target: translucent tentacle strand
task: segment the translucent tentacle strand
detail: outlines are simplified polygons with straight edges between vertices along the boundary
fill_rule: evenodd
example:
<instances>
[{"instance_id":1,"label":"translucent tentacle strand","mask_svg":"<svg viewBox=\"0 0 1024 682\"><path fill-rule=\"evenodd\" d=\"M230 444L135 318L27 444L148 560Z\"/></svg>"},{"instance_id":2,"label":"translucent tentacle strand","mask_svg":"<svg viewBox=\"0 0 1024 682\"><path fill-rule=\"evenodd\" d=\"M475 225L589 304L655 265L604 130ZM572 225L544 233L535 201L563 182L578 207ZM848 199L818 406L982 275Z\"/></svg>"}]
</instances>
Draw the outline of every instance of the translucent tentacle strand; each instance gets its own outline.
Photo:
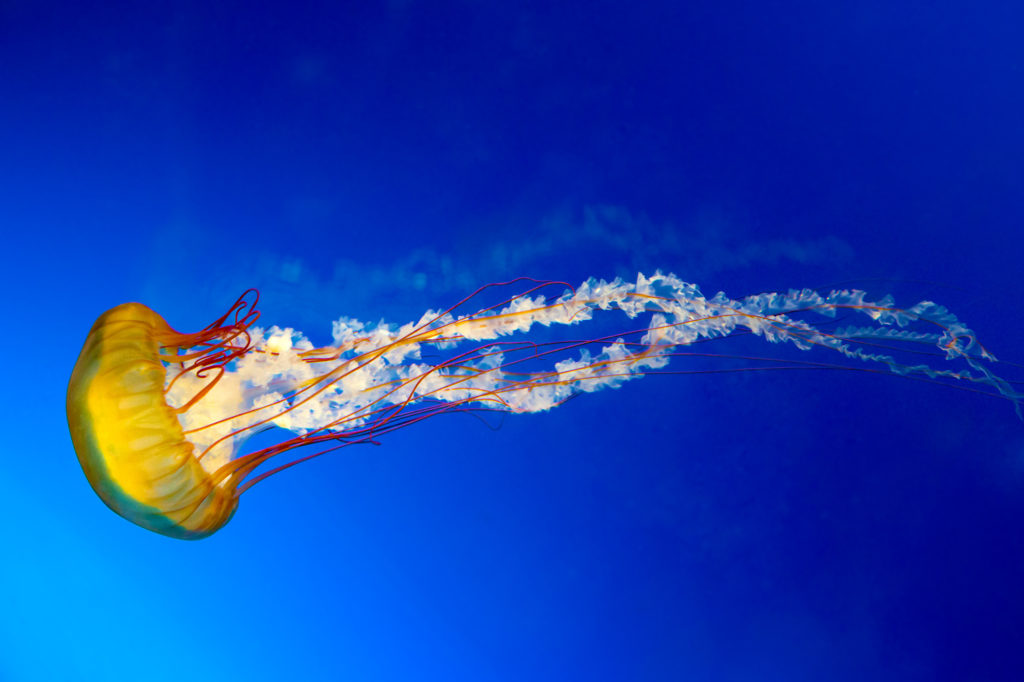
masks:
<instances>
[{"instance_id":1,"label":"translucent tentacle strand","mask_svg":"<svg viewBox=\"0 0 1024 682\"><path fill-rule=\"evenodd\" d=\"M188 364L168 374L169 402L189 406L180 414L184 430L206 467L243 466L250 472L267 458L294 447L327 441L364 442L399 426L444 411L474 409L533 412L551 409L575 394L613 387L645 374L665 371L672 356L691 355L688 346L715 338L746 334L805 350L829 351L833 361L805 363L817 367L862 368L961 384L1011 400L1020 415L1021 393L994 372L995 358L980 345L973 332L942 306L927 301L899 309L889 297L873 301L861 290L840 290L824 293L808 289L731 299L722 293L706 298L697 286L669 274L656 273L633 282L589 280L574 290L561 283L530 282L526 291L470 313L461 312L480 291L446 311L428 311L417 321L398 328L383 324L372 327L344 317L334 323L334 345L315 349L303 335L291 329L249 329L245 352L215 364L224 374L200 389L198 371ZM624 330L610 336L541 343L519 339L538 325L576 327L608 311L619 311L631 321ZM278 425L299 435L277 448L228 465L239 445L253 430ZM865 323L829 330L815 319L830 320L839 314L863 318ZM448 356L427 362L423 351ZM550 298L545 294L557 287L565 292Z\"/></svg>"}]
</instances>

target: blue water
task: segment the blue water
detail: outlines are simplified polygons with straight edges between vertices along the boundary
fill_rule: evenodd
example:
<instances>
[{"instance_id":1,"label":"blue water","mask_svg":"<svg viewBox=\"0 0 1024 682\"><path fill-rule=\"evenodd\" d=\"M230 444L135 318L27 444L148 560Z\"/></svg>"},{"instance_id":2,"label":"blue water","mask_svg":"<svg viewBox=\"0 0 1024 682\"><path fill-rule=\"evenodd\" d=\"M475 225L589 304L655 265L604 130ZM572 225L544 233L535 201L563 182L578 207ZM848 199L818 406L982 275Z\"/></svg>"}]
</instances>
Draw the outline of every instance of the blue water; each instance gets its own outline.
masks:
<instances>
[{"instance_id":1,"label":"blue water","mask_svg":"<svg viewBox=\"0 0 1024 682\"><path fill-rule=\"evenodd\" d=\"M847 281L907 305L931 297L956 311L1017 380L1024 360L1021 265L1024 248L1024 49L1020 3L645 2L434 3L396 0L385 3L155 3L143 9L70 3L0 2L0 220L3 256L6 457L0 471L0 680L60 680L1022 680L1024 427L1006 401L920 382L852 372L776 372L652 377L574 401L550 414L487 419L448 415L295 468L247 492L232 523L208 540L186 544L143 531L107 511L82 476L67 434L63 392L86 332L98 314L125 300L145 301L182 331L203 328L250 285L262 290L263 321L300 328L321 344L340 315L402 323L454 302L481 284L521 275L572 282L662 269L732 296Z\"/></svg>"}]
</instances>

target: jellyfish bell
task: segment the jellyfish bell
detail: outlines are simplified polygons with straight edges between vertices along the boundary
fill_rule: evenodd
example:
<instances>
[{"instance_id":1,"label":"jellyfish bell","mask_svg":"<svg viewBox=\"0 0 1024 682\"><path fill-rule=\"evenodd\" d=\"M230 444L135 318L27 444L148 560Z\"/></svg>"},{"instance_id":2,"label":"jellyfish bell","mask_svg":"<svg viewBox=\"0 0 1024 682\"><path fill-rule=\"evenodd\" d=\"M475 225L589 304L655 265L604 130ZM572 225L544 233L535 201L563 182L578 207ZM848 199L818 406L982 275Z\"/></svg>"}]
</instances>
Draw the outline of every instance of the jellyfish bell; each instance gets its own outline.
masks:
<instances>
[{"instance_id":1,"label":"jellyfish bell","mask_svg":"<svg viewBox=\"0 0 1024 682\"><path fill-rule=\"evenodd\" d=\"M227 315L197 334L181 334L173 330L158 313L139 303L125 303L102 314L91 328L71 376L66 400L70 434L83 471L96 493L112 510L140 526L168 536L190 539L207 536L227 523L237 507L236 478L230 470L211 470L203 465L183 431L178 409L167 403L165 362L190 363L199 372L222 371L222 362L239 349L232 345L256 317L239 316L226 326ZM173 354L168 351L203 345L201 355ZM228 314L237 313L249 306L241 299Z\"/></svg>"},{"instance_id":2,"label":"jellyfish bell","mask_svg":"<svg viewBox=\"0 0 1024 682\"><path fill-rule=\"evenodd\" d=\"M904 310L887 298L872 302L862 290L837 290L824 294L808 289L731 299L720 293L711 298L672 275L657 273L634 282L589 280L578 287L524 279L483 287L445 311L428 311L417 321L398 327L381 323L373 327L344 317L333 323L333 344L318 348L293 329L255 327L258 293L247 291L222 316L198 333L178 333L157 313L140 303L123 304L101 315L88 335L68 385L67 414L73 444L86 477L99 496L115 512L142 527L174 538L197 539L213 534L233 517L240 495L259 482L294 465L347 445L370 442L389 432L442 413L465 411L539 412L553 409L579 393L611 388L651 373L687 373L665 369L674 358L699 356L723 359L727 354L699 352L697 344L746 335L832 356L831 361L743 357L754 369L808 367L893 373L966 388L1010 400L1020 415L1021 392L991 369L996 360L978 343L972 331L947 310L927 300ZM539 340L535 327L573 327L616 312L629 318L615 333L565 340ZM239 455L249 435L271 427L281 427L296 435L272 446ZM524 283L530 285L495 304L464 312L483 291ZM311 452L259 472L260 467L282 453L317 445ZM845 315L868 319L861 325L836 326Z\"/></svg>"}]
</instances>

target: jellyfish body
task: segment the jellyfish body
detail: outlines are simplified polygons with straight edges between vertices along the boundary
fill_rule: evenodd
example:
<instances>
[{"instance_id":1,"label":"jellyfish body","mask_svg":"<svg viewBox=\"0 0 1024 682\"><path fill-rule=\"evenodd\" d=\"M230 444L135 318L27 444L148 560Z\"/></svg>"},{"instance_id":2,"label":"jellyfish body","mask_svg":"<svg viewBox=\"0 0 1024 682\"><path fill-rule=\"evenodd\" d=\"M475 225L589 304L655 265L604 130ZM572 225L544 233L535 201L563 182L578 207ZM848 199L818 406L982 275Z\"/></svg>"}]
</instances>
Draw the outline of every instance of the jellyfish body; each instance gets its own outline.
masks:
<instances>
[{"instance_id":1,"label":"jellyfish body","mask_svg":"<svg viewBox=\"0 0 1024 682\"><path fill-rule=\"evenodd\" d=\"M145 528L174 538L191 539L203 538L226 524L238 504L231 476L205 470L195 456L194 446L185 438L177 411L166 402L166 358L161 349L208 342L210 338L237 336L237 328L221 326L222 320L197 335L183 335L174 331L159 314L139 303L126 303L103 313L91 328L72 374L67 393L67 414L71 438L84 473L98 496L116 513Z\"/></svg>"},{"instance_id":2,"label":"jellyfish body","mask_svg":"<svg viewBox=\"0 0 1024 682\"><path fill-rule=\"evenodd\" d=\"M445 412L485 410L535 412L552 409L578 393L616 387L642 375L662 372L672 358L723 355L695 351L696 343L745 335L833 355L833 362L785 360L785 368L854 369L911 376L985 392L1010 400L1019 411L1020 393L991 369L995 360L976 340L973 333L946 309L927 301L902 310L888 299L870 301L864 292L795 290L732 300L721 294L705 298L696 286L659 272L634 283L591 280L550 300L544 293L563 283L535 283L510 298L467 314L461 312L481 290L442 312L427 311L419 321L399 327L366 325L343 317L334 323L334 345L316 348L295 330L251 327L258 316L248 291L217 321L195 334L176 333L158 314L137 302L119 306L100 316L88 336L69 385L67 409L73 444L90 484L107 505L131 522L171 537L195 540L217 531L233 516L240 495L254 484L293 465L347 445L372 442L385 433ZM614 310L635 321L613 335L556 341L518 340L537 326L574 326ZM248 436L276 425L297 435L274 446L239 455ZM282 453L318 444L320 449L257 474L259 467ZM870 318L868 324L833 328L838 311ZM754 370L781 366L771 358L743 356ZM441 360L425 361L424 349Z\"/></svg>"}]
</instances>

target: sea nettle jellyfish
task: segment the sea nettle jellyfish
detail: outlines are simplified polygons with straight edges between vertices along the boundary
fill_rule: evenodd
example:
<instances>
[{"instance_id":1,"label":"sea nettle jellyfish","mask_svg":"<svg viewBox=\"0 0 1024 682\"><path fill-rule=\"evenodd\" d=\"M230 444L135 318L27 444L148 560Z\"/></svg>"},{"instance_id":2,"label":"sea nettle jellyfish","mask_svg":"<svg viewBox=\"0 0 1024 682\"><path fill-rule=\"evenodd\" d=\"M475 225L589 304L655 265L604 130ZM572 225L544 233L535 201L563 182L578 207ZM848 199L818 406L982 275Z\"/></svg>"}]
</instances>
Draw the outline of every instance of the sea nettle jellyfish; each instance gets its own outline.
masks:
<instances>
[{"instance_id":1,"label":"sea nettle jellyfish","mask_svg":"<svg viewBox=\"0 0 1024 682\"><path fill-rule=\"evenodd\" d=\"M912 376L989 393L1012 401L1019 411L1020 392L994 372L995 361L966 326L942 306L926 301L907 308L896 308L889 297L873 302L860 290L797 290L732 299L720 293L708 299L696 286L659 272L632 282L591 280L574 289L563 283L522 280L484 287L446 311L428 311L417 321L398 327L341 318L333 324L333 345L317 348L293 329L255 327L257 292L245 292L223 316L197 333L177 333L156 312L138 303L125 303L101 315L92 328L72 374L67 396L67 413L73 444L88 480L106 505L131 522L173 538L194 539L212 534L230 520L241 494L258 482L293 465L347 445L372 442L388 432L441 413L484 410L518 413L551 410L577 394L615 387L646 374L686 372L686 367L669 369L672 358L726 355L698 351L700 343L745 335L818 353L798 362L746 356L747 369L790 367L855 369ZM537 327L598 325L597 316L624 316L613 333L566 340L539 338ZM242 445L255 432L275 426L294 432L294 438L242 455ZM504 291L518 286L517 294L476 310L482 292ZM298 456L258 469L274 457L300 448Z\"/></svg>"}]
</instances>

